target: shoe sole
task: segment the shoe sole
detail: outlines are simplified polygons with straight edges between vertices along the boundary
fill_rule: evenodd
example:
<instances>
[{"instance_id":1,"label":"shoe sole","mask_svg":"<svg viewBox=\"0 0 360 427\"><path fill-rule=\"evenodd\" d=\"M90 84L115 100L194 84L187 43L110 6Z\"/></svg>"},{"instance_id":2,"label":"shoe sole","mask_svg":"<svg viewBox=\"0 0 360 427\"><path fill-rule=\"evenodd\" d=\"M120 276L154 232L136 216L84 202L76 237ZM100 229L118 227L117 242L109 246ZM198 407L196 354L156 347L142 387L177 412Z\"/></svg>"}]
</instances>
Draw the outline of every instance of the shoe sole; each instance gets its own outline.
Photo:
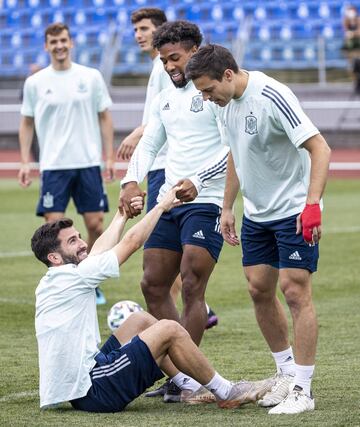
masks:
<instances>
[{"instance_id":1,"label":"shoe sole","mask_svg":"<svg viewBox=\"0 0 360 427\"><path fill-rule=\"evenodd\" d=\"M209 404L215 403L216 401L215 395L214 397L210 397L209 395L209 397L189 399L180 400L182 401L180 402L190 405Z\"/></svg>"},{"instance_id":2,"label":"shoe sole","mask_svg":"<svg viewBox=\"0 0 360 427\"><path fill-rule=\"evenodd\" d=\"M242 405L249 403L254 403L266 393L266 390L260 390L256 391L251 391L246 395L243 398L235 400L226 400L218 401L218 407L222 409L235 409L241 406Z\"/></svg>"}]
</instances>

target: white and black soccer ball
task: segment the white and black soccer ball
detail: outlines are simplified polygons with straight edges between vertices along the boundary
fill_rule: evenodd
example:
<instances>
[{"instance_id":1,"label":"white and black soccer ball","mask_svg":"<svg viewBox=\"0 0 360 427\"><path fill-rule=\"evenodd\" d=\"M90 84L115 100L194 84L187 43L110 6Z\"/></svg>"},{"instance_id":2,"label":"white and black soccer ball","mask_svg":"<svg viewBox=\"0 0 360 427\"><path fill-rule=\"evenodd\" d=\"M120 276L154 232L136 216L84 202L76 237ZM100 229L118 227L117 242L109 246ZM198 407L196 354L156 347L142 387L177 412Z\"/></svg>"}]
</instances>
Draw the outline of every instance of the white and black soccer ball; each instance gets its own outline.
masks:
<instances>
[{"instance_id":1,"label":"white and black soccer ball","mask_svg":"<svg viewBox=\"0 0 360 427\"><path fill-rule=\"evenodd\" d=\"M123 300L125 301L120 301L114 304L108 312L107 321L109 328L113 331L117 329L130 315L136 312L143 311L143 308L137 303L133 301L127 300Z\"/></svg>"}]
</instances>

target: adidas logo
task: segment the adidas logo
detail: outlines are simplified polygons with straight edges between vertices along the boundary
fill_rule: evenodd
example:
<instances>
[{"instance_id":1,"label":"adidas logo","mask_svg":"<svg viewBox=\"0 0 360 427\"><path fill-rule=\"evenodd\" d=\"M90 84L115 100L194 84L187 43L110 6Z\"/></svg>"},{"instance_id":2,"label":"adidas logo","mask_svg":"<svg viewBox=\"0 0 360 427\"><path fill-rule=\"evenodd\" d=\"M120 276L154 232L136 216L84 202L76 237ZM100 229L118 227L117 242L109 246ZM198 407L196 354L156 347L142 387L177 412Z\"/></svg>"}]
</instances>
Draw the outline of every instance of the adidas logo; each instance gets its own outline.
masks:
<instances>
[{"instance_id":1,"label":"adidas logo","mask_svg":"<svg viewBox=\"0 0 360 427\"><path fill-rule=\"evenodd\" d=\"M205 239L205 237L202 230L200 230L198 231L192 235L192 237L201 239Z\"/></svg>"},{"instance_id":2,"label":"adidas logo","mask_svg":"<svg viewBox=\"0 0 360 427\"><path fill-rule=\"evenodd\" d=\"M162 109L163 110L170 110L170 106L168 101Z\"/></svg>"},{"instance_id":3,"label":"adidas logo","mask_svg":"<svg viewBox=\"0 0 360 427\"><path fill-rule=\"evenodd\" d=\"M53 93L51 89L48 89L45 94L48 95Z\"/></svg>"},{"instance_id":4,"label":"adidas logo","mask_svg":"<svg viewBox=\"0 0 360 427\"><path fill-rule=\"evenodd\" d=\"M302 259L298 251L296 251L290 255L289 258L289 259L294 260L296 260L301 261Z\"/></svg>"}]
</instances>

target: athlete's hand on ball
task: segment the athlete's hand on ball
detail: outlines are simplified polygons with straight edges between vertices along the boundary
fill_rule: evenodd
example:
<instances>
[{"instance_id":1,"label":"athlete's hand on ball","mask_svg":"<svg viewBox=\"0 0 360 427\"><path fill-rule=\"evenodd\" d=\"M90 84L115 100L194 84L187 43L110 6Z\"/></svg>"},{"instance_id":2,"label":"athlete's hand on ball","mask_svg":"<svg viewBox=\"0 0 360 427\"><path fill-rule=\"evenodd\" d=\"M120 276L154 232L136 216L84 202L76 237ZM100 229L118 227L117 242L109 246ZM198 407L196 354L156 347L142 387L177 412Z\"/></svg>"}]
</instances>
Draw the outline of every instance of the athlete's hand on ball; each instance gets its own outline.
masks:
<instances>
[{"instance_id":1,"label":"athlete's hand on ball","mask_svg":"<svg viewBox=\"0 0 360 427\"><path fill-rule=\"evenodd\" d=\"M236 246L240 244L239 238L238 237L236 233L235 222L235 217L231 209L223 209L220 220L221 230L222 235L225 241L232 246Z\"/></svg>"},{"instance_id":2,"label":"athlete's hand on ball","mask_svg":"<svg viewBox=\"0 0 360 427\"><path fill-rule=\"evenodd\" d=\"M182 179L177 182L176 186L181 188L176 192L176 197L182 202L190 202L194 200L197 197L198 193L196 188L192 181L189 179Z\"/></svg>"},{"instance_id":3,"label":"athlete's hand on ball","mask_svg":"<svg viewBox=\"0 0 360 427\"><path fill-rule=\"evenodd\" d=\"M314 204L306 204L306 205L303 211L297 218L297 234L300 234L302 232L303 237L305 241L310 244L314 244L318 243L321 237L321 212L320 207L318 203Z\"/></svg>"},{"instance_id":4,"label":"athlete's hand on ball","mask_svg":"<svg viewBox=\"0 0 360 427\"><path fill-rule=\"evenodd\" d=\"M132 199L139 196L143 199L143 205L146 192L142 191L138 184L135 182L129 182L123 186L120 192L119 201L119 209L120 213L123 211L128 218L132 218L140 214L143 208L140 209L138 203L135 204L135 206L132 206Z\"/></svg>"}]
</instances>

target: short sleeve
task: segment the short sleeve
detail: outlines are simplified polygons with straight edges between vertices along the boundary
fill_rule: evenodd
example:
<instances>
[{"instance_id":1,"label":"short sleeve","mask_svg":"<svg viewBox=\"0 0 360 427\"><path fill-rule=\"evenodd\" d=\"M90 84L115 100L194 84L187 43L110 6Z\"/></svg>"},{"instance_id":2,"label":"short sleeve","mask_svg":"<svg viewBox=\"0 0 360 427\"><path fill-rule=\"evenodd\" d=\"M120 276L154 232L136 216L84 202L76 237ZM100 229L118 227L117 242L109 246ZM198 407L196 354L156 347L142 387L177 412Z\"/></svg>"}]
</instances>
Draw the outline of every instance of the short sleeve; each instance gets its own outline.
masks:
<instances>
[{"instance_id":1,"label":"short sleeve","mask_svg":"<svg viewBox=\"0 0 360 427\"><path fill-rule=\"evenodd\" d=\"M107 88L104 80L100 72L96 70L96 94L97 106L97 110L99 113L104 111L109 108L112 104L112 100L111 99Z\"/></svg>"},{"instance_id":2,"label":"short sleeve","mask_svg":"<svg viewBox=\"0 0 360 427\"><path fill-rule=\"evenodd\" d=\"M110 250L98 255L90 256L81 262L78 266L78 272L90 287L96 287L102 282L108 278L114 278L119 277L119 266L117 257L114 251Z\"/></svg>"},{"instance_id":3,"label":"short sleeve","mask_svg":"<svg viewBox=\"0 0 360 427\"><path fill-rule=\"evenodd\" d=\"M21 108L21 115L24 116L30 117L34 117L35 107L35 93L34 86L30 78L28 78L25 82L23 92L23 100Z\"/></svg>"}]
</instances>

